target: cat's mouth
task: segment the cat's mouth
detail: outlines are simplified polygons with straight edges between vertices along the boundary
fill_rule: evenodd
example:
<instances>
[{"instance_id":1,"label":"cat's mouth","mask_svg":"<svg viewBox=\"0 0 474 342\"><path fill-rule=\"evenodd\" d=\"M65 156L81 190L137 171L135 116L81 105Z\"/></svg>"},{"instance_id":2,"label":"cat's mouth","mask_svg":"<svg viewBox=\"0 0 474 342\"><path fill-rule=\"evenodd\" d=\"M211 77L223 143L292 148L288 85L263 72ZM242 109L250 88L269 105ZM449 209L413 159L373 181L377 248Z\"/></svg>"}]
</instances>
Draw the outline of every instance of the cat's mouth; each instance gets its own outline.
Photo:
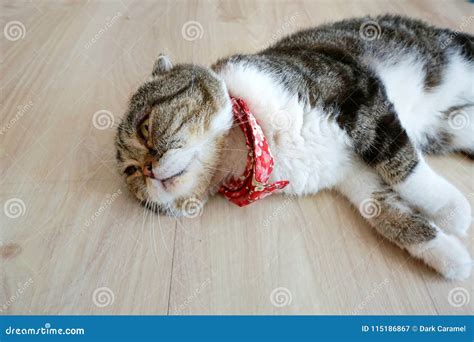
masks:
<instances>
[{"instance_id":1,"label":"cat's mouth","mask_svg":"<svg viewBox=\"0 0 474 342\"><path fill-rule=\"evenodd\" d=\"M186 168L172 175L165 178L159 178L155 176L157 175L153 175L153 177L147 177L151 182L155 188L161 189L167 192L173 192L173 188L177 179L182 176L187 172Z\"/></svg>"},{"instance_id":2,"label":"cat's mouth","mask_svg":"<svg viewBox=\"0 0 474 342\"><path fill-rule=\"evenodd\" d=\"M174 185L176 184L176 180L180 177L187 173L188 169L187 165L185 168L180 171L175 173L170 176L160 178L155 175L152 176L154 177L148 177L151 178L152 182L158 182L164 190L168 192L173 190Z\"/></svg>"},{"instance_id":3,"label":"cat's mouth","mask_svg":"<svg viewBox=\"0 0 474 342\"><path fill-rule=\"evenodd\" d=\"M187 170L186 170L188 166L185 167L185 168L178 172L170 176L160 178L154 173L152 168L151 165L145 165L143 168L143 175L148 178L154 179L158 181L165 182L180 176L184 174Z\"/></svg>"},{"instance_id":4,"label":"cat's mouth","mask_svg":"<svg viewBox=\"0 0 474 342\"><path fill-rule=\"evenodd\" d=\"M182 175L187 171L186 168L178 172L171 176L164 178L155 178L157 179L163 183L170 181L173 179Z\"/></svg>"},{"instance_id":5,"label":"cat's mouth","mask_svg":"<svg viewBox=\"0 0 474 342\"><path fill-rule=\"evenodd\" d=\"M167 192L173 192L178 184L177 180L188 172L193 162L193 159L191 159L188 164L187 164L179 171L171 175L166 176L158 174L151 168L149 173L151 174L146 177L149 179L155 184L155 187L161 188Z\"/></svg>"}]
</instances>

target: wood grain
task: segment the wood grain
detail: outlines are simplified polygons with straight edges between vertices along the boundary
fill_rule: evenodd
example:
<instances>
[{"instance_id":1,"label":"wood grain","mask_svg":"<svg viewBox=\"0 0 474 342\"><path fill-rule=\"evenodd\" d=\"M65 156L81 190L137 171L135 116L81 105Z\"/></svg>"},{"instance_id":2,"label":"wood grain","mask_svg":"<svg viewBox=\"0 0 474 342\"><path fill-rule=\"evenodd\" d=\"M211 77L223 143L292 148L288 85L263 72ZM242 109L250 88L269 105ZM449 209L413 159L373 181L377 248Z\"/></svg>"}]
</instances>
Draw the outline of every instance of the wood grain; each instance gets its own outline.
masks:
<instances>
[{"instance_id":1,"label":"wood grain","mask_svg":"<svg viewBox=\"0 0 474 342\"><path fill-rule=\"evenodd\" d=\"M474 298L460 306L450 305L449 292L460 287L472 296L473 282L449 282L375 234L345 199L332 192L297 199L276 196L242 209L232 206L221 198L212 198L198 218L178 220L154 215L144 210L131 198L114 167L113 128L99 129L94 126L94 114L101 114L117 123L132 92L149 74L154 59L159 52L167 53L176 62L211 63L220 57L237 52L253 52L298 29L353 16L391 12L422 18L436 24L473 33L473 21L467 21L466 16L474 15L474 6L460 0L263 1L46 1L1 1L1 28L16 20L24 26L24 36L17 40L3 34L1 40L0 205L19 203L19 217L0 210L0 314L456 314L472 313ZM450 180L474 203L474 164L457 156L429 159L431 165ZM195 40L183 39L183 25L195 20L202 28ZM474 255L473 232L464 240Z\"/></svg>"}]
</instances>

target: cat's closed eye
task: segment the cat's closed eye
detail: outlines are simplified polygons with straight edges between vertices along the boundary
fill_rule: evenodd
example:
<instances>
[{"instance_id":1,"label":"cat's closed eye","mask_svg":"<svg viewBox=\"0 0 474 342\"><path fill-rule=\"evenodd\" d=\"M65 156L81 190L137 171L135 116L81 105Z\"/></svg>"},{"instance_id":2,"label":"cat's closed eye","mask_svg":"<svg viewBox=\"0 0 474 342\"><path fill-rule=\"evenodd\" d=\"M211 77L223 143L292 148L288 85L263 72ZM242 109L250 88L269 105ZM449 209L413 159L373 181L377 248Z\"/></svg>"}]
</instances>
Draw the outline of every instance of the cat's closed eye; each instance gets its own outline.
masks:
<instances>
[{"instance_id":1,"label":"cat's closed eye","mask_svg":"<svg viewBox=\"0 0 474 342\"><path fill-rule=\"evenodd\" d=\"M138 167L137 167L133 165L129 166L124 170L124 172L127 176L131 176L132 175L138 171Z\"/></svg>"},{"instance_id":2,"label":"cat's closed eye","mask_svg":"<svg viewBox=\"0 0 474 342\"><path fill-rule=\"evenodd\" d=\"M149 137L149 123L150 121L148 116L140 125L138 131L141 136L144 140L147 140Z\"/></svg>"}]
</instances>

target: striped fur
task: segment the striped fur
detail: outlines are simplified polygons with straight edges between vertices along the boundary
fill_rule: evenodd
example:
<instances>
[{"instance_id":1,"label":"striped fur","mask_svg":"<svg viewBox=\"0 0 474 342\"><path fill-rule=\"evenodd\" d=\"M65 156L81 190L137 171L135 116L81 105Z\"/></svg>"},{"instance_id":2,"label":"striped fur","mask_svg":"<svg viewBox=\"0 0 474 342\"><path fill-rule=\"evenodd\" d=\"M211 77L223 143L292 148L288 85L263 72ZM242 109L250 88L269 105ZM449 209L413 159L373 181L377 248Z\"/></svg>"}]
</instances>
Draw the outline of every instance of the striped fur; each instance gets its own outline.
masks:
<instances>
[{"instance_id":1,"label":"striped fur","mask_svg":"<svg viewBox=\"0 0 474 342\"><path fill-rule=\"evenodd\" d=\"M262 127L275 159L274 179L290 179L290 185L284 191L295 195L313 194L324 188L336 188L360 209L368 200L377 203L378 215L367 219L378 232L449 278L465 279L471 271L471 257L454 235L464 235L470 224L470 208L463 194L427 166L422 155L458 152L474 156L474 48L472 35L431 27L420 21L397 16L351 19L298 32L255 54L235 55L219 60L210 68L188 65L173 66L166 57L160 56L155 64L151 79L137 90L117 134L117 161L131 190L139 200L168 214L186 214L182 204L191 198L204 203L228 177L239 176L245 166L245 147L239 127L233 127L228 92L246 101ZM137 127L147 115L151 118L151 136L146 142L138 136ZM157 180L145 177L141 170L151 160ZM376 25L376 37L367 38L362 30L367 24ZM469 122L458 128L453 120L458 114ZM280 117L284 124L275 124Z\"/></svg>"}]
</instances>

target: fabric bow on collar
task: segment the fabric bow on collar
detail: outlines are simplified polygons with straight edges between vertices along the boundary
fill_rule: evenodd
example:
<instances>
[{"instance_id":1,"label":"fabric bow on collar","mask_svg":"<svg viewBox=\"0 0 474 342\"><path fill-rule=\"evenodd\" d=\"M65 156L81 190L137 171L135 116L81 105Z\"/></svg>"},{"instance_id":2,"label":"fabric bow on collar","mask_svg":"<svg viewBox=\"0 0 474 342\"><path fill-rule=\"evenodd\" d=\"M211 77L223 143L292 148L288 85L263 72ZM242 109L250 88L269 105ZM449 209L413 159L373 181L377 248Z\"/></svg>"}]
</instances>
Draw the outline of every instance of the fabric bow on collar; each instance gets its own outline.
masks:
<instances>
[{"instance_id":1,"label":"fabric bow on collar","mask_svg":"<svg viewBox=\"0 0 474 342\"><path fill-rule=\"evenodd\" d=\"M245 136L248 152L245 173L238 178L233 178L226 182L219 190L229 201L241 207L249 204L263 198L288 185L289 181L283 180L272 183L267 183L273 170L274 162L268 144L261 128L243 100L231 97L233 107L234 121L239 124Z\"/></svg>"}]
</instances>

